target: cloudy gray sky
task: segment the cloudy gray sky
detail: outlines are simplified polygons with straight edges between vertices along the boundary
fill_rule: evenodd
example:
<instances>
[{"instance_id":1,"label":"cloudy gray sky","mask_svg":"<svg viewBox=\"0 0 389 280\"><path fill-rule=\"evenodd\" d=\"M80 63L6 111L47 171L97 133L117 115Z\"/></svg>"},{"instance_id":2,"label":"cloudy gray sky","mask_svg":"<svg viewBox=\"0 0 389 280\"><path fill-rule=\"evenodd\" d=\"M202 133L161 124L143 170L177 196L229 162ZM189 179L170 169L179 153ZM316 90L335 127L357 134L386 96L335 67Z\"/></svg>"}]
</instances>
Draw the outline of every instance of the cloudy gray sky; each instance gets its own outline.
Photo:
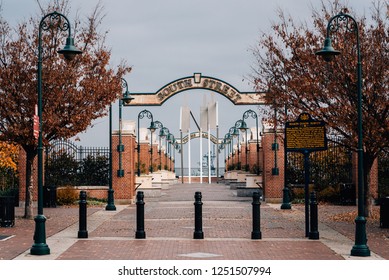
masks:
<instances>
[{"instance_id":1,"label":"cloudy gray sky","mask_svg":"<svg viewBox=\"0 0 389 280\"><path fill-rule=\"evenodd\" d=\"M112 67L124 59L133 67L133 71L125 77L129 85L130 92L155 92L163 86L177 79L191 75L196 72L223 80L242 91L254 91L248 79L254 60L250 50L257 42L261 31L270 32L271 22L277 21L277 9L282 8L300 21L311 21L311 6L317 7L322 0L273 0L269 1L259 0L144 0L101 0L106 16L101 26L102 30L108 30L107 44L112 50ZM200 106L204 95L210 98L211 91L191 90L172 97L160 107L128 107L123 110L123 119L136 120L139 112L144 109L151 110L155 120L159 120L179 138L179 108L184 103L188 103L195 116L199 116ZM36 0L2 0L3 17L14 26L19 22L38 13L39 7ZM240 118L245 110L256 107L234 106L225 98L216 94L215 96L219 103L220 138ZM83 146L108 146L108 117L94 121L94 126L78 136ZM81 16L91 12L100 0L71 0L72 12L78 11ZM368 11L372 1L366 0L354 0L348 2L359 14ZM113 107L113 128L118 129L118 102ZM39 0L44 5L47 0ZM194 142L193 148L199 144Z\"/></svg>"}]
</instances>

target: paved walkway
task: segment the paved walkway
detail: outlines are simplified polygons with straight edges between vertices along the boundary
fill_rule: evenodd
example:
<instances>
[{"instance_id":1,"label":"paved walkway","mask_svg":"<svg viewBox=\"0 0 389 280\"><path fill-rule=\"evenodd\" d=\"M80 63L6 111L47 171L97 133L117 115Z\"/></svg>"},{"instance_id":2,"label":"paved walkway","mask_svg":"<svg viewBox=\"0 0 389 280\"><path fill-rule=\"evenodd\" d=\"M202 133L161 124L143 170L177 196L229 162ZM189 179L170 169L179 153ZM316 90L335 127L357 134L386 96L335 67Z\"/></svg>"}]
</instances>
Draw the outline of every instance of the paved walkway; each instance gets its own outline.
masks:
<instances>
[{"instance_id":1,"label":"paved walkway","mask_svg":"<svg viewBox=\"0 0 389 280\"><path fill-rule=\"evenodd\" d=\"M33 241L34 222L17 218L15 228L0 228L0 259L35 260L48 260L52 259L67 260L111 260L144 259L175 260L201 259L252 260L256 259L279 260L328 260L357 259L370 260L389 259L389 229L381 229L374 224L369 226L368 231L372 230L372 238L368 243L372 252L371 257L350 257L350 251L354 243L352 239L356 225L345 222L334 222L327 218L335 213L356 208L333 206L319 206L319 222L320 240L310 240L305 237L304 209L299 205L291 210L280 210L280 205L261 203L261 224L262 240L251 240L252 222L252 211L251 198L238 198L228 186L220 184L178 184L162 191L163 195L158 200L145 198L145 223L146 239L135 239L136 223L136 205L116 205L117 211L105 211L103 207L88 207L88 216L87 227L89 235L88 239L78 239L78 208L44 208L44 214L48 218L46 225L47 243L51 251L50 255L32 256L29 251ZM193 240L194 222L194 195L196 191L202 191L204 240ZM20 216L23 209L16 209Z\"/></svg>"}]
</instances>

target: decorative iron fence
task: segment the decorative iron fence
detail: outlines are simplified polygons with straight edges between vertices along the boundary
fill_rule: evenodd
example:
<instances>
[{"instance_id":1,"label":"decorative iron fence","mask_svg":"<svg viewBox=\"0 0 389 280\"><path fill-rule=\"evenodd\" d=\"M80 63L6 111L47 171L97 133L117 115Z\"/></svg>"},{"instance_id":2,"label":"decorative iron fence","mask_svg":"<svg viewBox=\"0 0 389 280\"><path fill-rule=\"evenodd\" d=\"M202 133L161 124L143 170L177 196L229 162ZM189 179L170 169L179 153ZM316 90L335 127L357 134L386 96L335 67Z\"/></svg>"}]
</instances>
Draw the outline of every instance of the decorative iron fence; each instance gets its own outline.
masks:
<instances>
[{"instance_id":1,"label":"decorative iron fence","mask_svg":"<svg viewBox=\"0 0 389 280\"><path fill-rule=\"evenodd\" d=\"M89 186L104 186L108 185L109 173L109 148L105 147L86 147L78 146L67 140L58 140L51 143L46 149L45 172L45 185L50 186L74 186L78 185Z\"/></svg>"},{"instance_id":2,"label":"decorative iron fence","mask_svg":"<svg viewBox=\"0 0 389 280\"><path fill-rule=\"evenodd\" d=\"M310 165L310 177L311 181L309 183L314 185L316 191L321 192L321 198L325 200L340 200L340 185L343 184L350 185L352 182L352 151L338 144L340 139L336 138L328 139L328 150L311 153L309 157ZM304 155L301 153L287 153L287 161L286 184L299 185L304 185Z\"/></svg>"}]
</instances>

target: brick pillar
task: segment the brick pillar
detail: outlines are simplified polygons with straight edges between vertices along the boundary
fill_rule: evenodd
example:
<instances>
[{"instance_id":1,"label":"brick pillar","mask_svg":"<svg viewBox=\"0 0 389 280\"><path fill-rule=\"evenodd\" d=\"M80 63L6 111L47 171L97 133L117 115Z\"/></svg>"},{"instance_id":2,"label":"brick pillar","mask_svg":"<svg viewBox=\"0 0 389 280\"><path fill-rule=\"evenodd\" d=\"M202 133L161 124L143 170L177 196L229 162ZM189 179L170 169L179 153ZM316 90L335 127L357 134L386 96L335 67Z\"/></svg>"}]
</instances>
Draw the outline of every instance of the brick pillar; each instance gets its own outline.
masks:
<instances>
[{"instance_id":1,"label":"brick pillar","mask_svg":"<svg viewBox=\"0 0 389 280\"><path fill-rule=\"evenodd\" d=\"M152 164L153 168L153 172L157 171L158 170L159 162L158 145L159 144L153 144L152 147L153 153Z\"/></svg>"},{"instance_id":2,"label":"brick pillar","mask_svg":"<svg viewBox=\"0 0 389 280\"><path fill-rule=\"evenodd\" d=\"M378 197L378 159L375 159L370 172L369 183L370 193L373 198L377 199ZM356 152L352 154L352 183L355 185L356 189L356 194L358 194L358 155ZM364 168L364 172L367 172L366 168Z\"/></svg>"},{"instance_id":3,"label":"brick pillar","mask_svg":"<svg viewBox=\"0 0 389 280\"><path fill-rule=\"evenodd\" d=\"M119 204L120 203L133 203L135 195L135 177L136 171L135 160L137 156L136 151L135 131L134 129L135 123L131 121L123 121L122 140L122 145L124 146L124 150L122 153L122 168L124 171L124 177L118 177L119 163L119 152L117 148L119 141L119 135L118 131L113 131L112 142L112 185L114 192L115 203L117 200Z\"/></svg>"},{"instance_id":4,"label":"brick pillar","mask_svg":"<svg viewBox=\"0 0 389 280\"><path fill-rule=\"evenodd\" d=\"M250 167L250 171L253 173L256 173L253 171L255 166L257 166L257 160L258 162L257 155L257 141L255 140L250 140L248 144L249 149L248 156L248 163ZM262 171L263 169L263 153L261 147L261 142L259 142L259 170Z\"/></svg>"},{"instance_id":5,"label":"brick pillar","mask_svg":"<svg viewBox=\"0 0 389 280\"><path fill-rule=\"evenodd\" d=\"M242 142L241 144L240 151L241 166L243 171L246 171L246 165L249 165L248 154L247 152L247 163L246 160L246 142Z\"/></svg>"},{"instance_id":6,"label":"brick pillar","mask_svg":"<svg viewBox=\"0 0 389 280\"><path fill-rule=\"evenodd\" d=\"M370 194L371 194L373 198L377 199L378 197L378 158L376 158L372 166L370 173L370 180L369 184L370 188Z\"/></svg>"},{"instance_id":7,"label":"brick pillar","mask_svg":"<svg viewBox=\"0 0 389 280\"><path fill-rule=\"evenodd\" d=\"M141 142L140 145L140 166L141 174L149 174L150 166L150 146L148 142ZM138 164L137 167L138 169ZM137 156L138 158L138 155Z\"/></svg>"},{"instance_id":8,"label":"brick pillar","mask_svg":"<svg viewBox=\"0 0 389 280\"><path fill-rule=\"evenodd\" d=\"M263 162L263 175L265 198L267 201L271 201L280 202L282 199L282 191L284 187L284 152L283 141L281 141L282 135L281 130L277 135L278 150L277 153L277 166L279 171L278 175L273 175L272 170L275 166L275 151L271 149L274 142L274 137L275 137L273 128L268 128L264 123L264 134L262 138Z\"/></svg>"},{"instance_id":9,"label":"brick pillar","mask_svg":"<svg viewBox=\"0 0 389 280\"><path fill-rule=\"evenodd\" d=\"M167 164L166 155L166 151L165 146L162 146L160 157L161 157L161 170L167 170L167 168L165 168L166 164Z\"/></svg>"}]
</instances>

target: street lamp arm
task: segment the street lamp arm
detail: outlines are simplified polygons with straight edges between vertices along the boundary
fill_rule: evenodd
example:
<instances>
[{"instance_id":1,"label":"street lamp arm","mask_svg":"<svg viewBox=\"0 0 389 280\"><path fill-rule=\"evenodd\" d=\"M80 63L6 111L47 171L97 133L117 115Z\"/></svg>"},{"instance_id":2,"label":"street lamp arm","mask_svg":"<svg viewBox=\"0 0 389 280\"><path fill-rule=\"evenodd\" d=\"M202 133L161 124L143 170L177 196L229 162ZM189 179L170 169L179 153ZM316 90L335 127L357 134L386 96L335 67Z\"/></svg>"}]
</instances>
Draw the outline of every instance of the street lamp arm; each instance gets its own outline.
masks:
<instances>
[{"instance_id":1,"label":"street lamp arm","mask_svg":"<svg viewBox=\"0 0 389 280\"><path fill-rule=\"evenodd\" d=\"M67 17L64 15L55 11L53 12L48 14L43 17L40 22L39 29L45 31L52 29L54 27L58 28L61 31L68 31L68 37L71 37L71 26L69 21ZM66 21L62 21L61 19L62 18ZM47 21L48 17L50 19Z\"/></svg>"},{"instance_id":2,"label":"street lamp arm","mask_svg":"<svg viewBox=\"0 0 389 280\"><path fill-rule=\"evenodd\" d=\"M60 13L56 12L52 12L44 16L41 20L39 26L39 33L38 37L39 43L39 48L38 50L39 54L38 58L38 62L41 62L41 51L42 31L47 31L53 28L56 28L61 31L68 31L68 36L66 40L66 45L61 49L56 52L64 55L65 59L70 61L77 55L83 52L74 46L74 39L71 35L71 26L69 21L66 16Z\"/></svg>"},{"instance_id":3,"label":"street lamp arm","mask_svg":"<svg viewBox=\"0 0 389 280\"><path fill-rule=\"evenodd\" d=\"M340 27L344 27L348 32L355 33L357 42L356 41L357 47L358 64L361 61L360 56L360 49L359 30L358 25L354 17L348 14L341 12L340 13L332 17L329 21L327 27L327 38L330 38L330 33L334 33L338 31Z\"/></svg>"},{"instance_id":4,"label":"street lamp arm","mask_svg":"<svg viewBox=\"0 0 389 280\"><path fill-rule=\"evenodd\" d=\"M162 123L159 121L155 121L154 124L155 128L160 129L164 127Z\"/></svg>"},{"instance_id":5,"label":"street lamp arm","mask_svg":"<svg viewBox=\"0 0 389 280\"><path fill-rule=\"evenodd\" d=\"M251 116L252 118L257 119L257 115L256 112L251 109L248 109L250 110L245 111L242 118L243 120L249 118Z\"/></svg>"},{"instance_id":6,"label":"street lamp arm","mask_svg":"<svg viewBox=\"0 0 389 280\"><path fill-rule=\"evenodd\" d=\"M348 14L341 12L340 13L332 17L329 21L327 25L327 37L329 37L329 33L332 32L337 32L340 28L344 26L348 32L358 32L358 25L354 17Z\"/></svg>"},{"instance_id":7,"label":"street lamp arm","mask_svg":"<svg viewBox=\"0 0 389 280\"><path fill-rule=\"evenodd\" d=\"M151 112L147 110L145 110L141 111L138 115L138 119L142 119L146 116L147 118L151 119L152 123L153 121L153 116Z\"/></svg>"},{"instance_id":8,"label":"street lamp arm","mask_svg":"<svg viewBox=\"0 0 389 280\"><path fill-rule=\"evenodd\" d=\"M243 120L239 120L235 122L235 128L240 128L242 126L243 122Z\"/></svg>"},{"instance_id":9,"label":"street lamp arm","mask_svg":"<svg viewBox=\"0 0 389 280\"><path fill-rule=\"evenodd\" d=\"M123 89L127 90L126 91L127 93L128 89L128 85L127 81L123 78L121 78L122 85L121 85Z\"/></svg>"}]
</instances>

